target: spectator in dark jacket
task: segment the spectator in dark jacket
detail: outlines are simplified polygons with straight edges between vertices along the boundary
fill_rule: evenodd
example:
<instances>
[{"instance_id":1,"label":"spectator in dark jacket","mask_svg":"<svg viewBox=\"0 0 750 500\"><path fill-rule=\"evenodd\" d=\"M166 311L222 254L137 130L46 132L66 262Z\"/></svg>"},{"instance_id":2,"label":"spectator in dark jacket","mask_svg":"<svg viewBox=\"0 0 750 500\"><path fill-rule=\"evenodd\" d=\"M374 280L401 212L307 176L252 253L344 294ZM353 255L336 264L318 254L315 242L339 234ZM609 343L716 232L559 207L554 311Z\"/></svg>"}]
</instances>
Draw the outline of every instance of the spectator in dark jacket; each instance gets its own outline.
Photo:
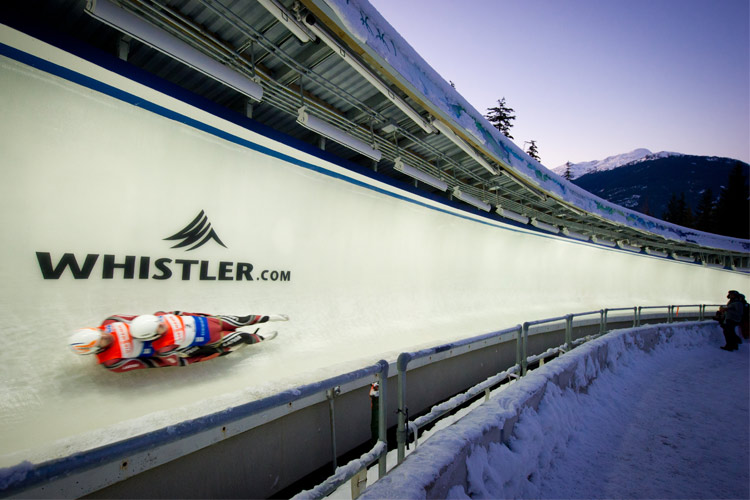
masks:
<instances>
[{"instance_id":1,"label":"spectator in dark jacket","mask_svg":"<svg viewBox=\"0 0 750 500\"><path fill-rule=\"evenodd\" d=\"M743 316L744 302L742 295L738 292L734 290L729 290L727 297L729 300L725 308L722 326L725 339L725 345L720 348L729 351L733 351L738 349L738 343L742 343L736 332L736 327L740 325Z\"/></svg>"}]
</instances>

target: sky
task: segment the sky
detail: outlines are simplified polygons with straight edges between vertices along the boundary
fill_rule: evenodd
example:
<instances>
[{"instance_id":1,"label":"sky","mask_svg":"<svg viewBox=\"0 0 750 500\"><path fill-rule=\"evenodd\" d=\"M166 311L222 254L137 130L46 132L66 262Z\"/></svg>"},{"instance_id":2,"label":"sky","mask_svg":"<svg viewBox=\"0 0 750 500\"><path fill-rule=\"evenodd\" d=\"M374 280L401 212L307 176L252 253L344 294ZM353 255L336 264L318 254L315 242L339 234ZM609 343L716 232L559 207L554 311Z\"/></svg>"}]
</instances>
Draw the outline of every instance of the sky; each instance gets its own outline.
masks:
<instances>
[{"instance_id":1,"label":"sky","mask_svg":"<svg viewBox=\"0 0 750 500\"><path fill-rule=\"evenodd\" d=\"M565 163L598 160L640 148L700 155L723 156L750 162L750 0L369 0L380 13L438 73L455 84L457 90L482 114L504 97L517 116L510 131L516 144L526 149L526 141L535 140L543 164L551 169Z\"/></svg>"}]
</instances>

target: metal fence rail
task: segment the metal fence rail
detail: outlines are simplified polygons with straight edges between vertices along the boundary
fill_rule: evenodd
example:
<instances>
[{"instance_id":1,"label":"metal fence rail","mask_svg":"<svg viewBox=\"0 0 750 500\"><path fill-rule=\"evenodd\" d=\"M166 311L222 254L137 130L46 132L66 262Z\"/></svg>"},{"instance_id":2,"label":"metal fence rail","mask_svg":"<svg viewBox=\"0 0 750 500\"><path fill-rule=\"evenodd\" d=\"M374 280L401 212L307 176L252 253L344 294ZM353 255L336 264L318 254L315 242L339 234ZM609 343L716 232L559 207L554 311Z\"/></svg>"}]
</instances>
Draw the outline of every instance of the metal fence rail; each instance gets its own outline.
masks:
<instances>
[{"instance_id":1,"label":"metal fence rail","mask_svg":"<svg viewBox=\"0 0 750 500\"><path fill-rule=\"evenodd\" d=\"M0 492L0 496L30 494L36 491L57 492L60 497L80 497L201 449L314 404L328 401L330 413L332 461L335 467L338 453L336 449L335 400L341 393L361 388L369 379L379 381L378 436L375 446L360 457L335 470L334 474L315 488L301 493L299 498L323 498L378 460L379 478L386 474L388 398L387 394L389 362L382 360L373 365L318 382L298 387L275 395L89 451L36 465L17 480L9 479ZM404 461L406 443L411 433L417 441L418 431L470 400L507 380L525 375L530 364L543 364L545 359L564 354L579 345L605 333L612 322L632 321L632 326L640 326L643 320L705 320L707 308L719 308L719 305L640 306L591 311L526 322L507 329L417 351L400 353L396 362L397 374L397 463ZM461 393L435 405L425 414L410 422L406 402L408 370L430 365L474 351L507 343L515 340L516 362ZM528 336L564 332L564 343L534 354L528 352ZM573 339L575 328L595 327L598 322L596 333ZM97 478L84 484L79 479L83 473ZM609 313L621 313L627 311L633 313L612 318ZM126 470L120 465L125 456L128 464Z\"/></svg>"}]
</instances>

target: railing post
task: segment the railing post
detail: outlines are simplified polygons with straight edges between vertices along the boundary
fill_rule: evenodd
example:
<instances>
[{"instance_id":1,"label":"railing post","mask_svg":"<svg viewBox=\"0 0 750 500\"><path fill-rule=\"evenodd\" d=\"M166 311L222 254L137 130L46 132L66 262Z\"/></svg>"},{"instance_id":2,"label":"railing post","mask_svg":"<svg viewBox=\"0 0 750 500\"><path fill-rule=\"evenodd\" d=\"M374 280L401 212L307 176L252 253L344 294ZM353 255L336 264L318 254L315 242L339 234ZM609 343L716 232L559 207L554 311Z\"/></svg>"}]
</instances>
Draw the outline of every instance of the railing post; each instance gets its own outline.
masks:
<instances>
[{"instance_id":1,"label":"railing post","mask_svg":"<svg viewBox=\"0 0 750 500\"><path fill-rule=\"evenodd\" d=\"M387 408L387 389L389 364L384 360L380 360L382 371L378 374L379 380L379 396L378 433L379 441L386 443L386 452L381 455L379 459L379 478L383 478L387 473L387 419L388 415Z\"/></svg>"},{"instance_id":2,"label":"railing post","mask_svg":"<svg viewBox=\"0 0 750 500\"><path fill-rule=\"evenodd\" d=\"M670 305L668 307L668 323L672 323L673 321L673 307L674 306Z\"/></svg>"},{"instance_id":3,"label":"railing post","mask_svg":"<svg viewBox=\"0 0 750 500\"><path fill-rule=\"evenodd\" d=\"M637 307L634 307L633 327L635 328L637 325Z\"/></svg>"},{"instance_id":4,"label":"railing post","mask_svg":"<svg viewBox=\"0 0 750 500\"><path fill-rule=\"evenodd\" d=\"M603 309L601 310L600 311L600 335L603 335L605 330L605 310Z\"/></svg>"},{"instance_id":5,"label":"railing post","mask_svg":"<svg viewBox=\"0 0 750 500\"><path fill-rule=\"evenodd\" d=\"M566 320L565 341L566 346L566 350L569 351L572 349L572 332L573 314L569 314L565 316Z\"/></svg>"},{"instance_id":6,"label":"railing post","mask_svg":"<svg viewBox=\"0 0 750 500\"><path fill-rule=\"evenodd\" d=\"M405 457L405 447L408 437L407 433L406 404L406 369L411 357L408 353L402 353L398 358L397 362L398 378L397 376L398 390L398 411L397 440L397 463L401 464Z\"/></svg>"},{"instance_id":7,"label":"railing post","mask_svg":"<svg viewBox=\"0 0 750 500\"><path fill-rule=\"evenodd\" d=\"M705 304L701 304L699 307L699 319L700 321L704 321L705 319L705 309L706 305Z\"/></svg>"},{"instance_id":8,"label":"railing post","mask_svg":"<svg viewBox=\"0 0 750 500\"><path fill-rule=\"evenodd\" d=\"M642 307L643 306L638 306L637 309L637 326L640 327L641 325Z\"/></svg>"},{"instance_id":9,"label":"railing post","mask_svg":"<svg viewBox=\"0 0 750 500\"><path fill-rule=\"evenodd\" d=\"M527 351L529 325L528 321L522 324L523 339L522 343L521 364L521 375L525 376L527 372L527 360L528 356Z\"/></svg>"},{"instance_id":10,"label":"railing post","mask_svg":"<svg viewBox=\"0 0 750 500\"><path fill-rule=\"evenodd\" d=\"M523 330L522 325L518 324L517 327L517 331L516 354L516 365L520 367L522 364L522 354Z\"/></svg>"},{"instance_id":11,"label":"railing post","mask_svg":"<svg viewBox=\"0 0 750 500\"><path fill-rule=\"evenodd\" d=\"M605 308L603 311L602 328L601 334L602 332L602 334L606 333L607 329L608 317L608 313L609 309Z\"/></svg>"},{"instance_id":12,"label":"railing post","mask_svg":"<svg viewBox=\"0 0 750 500\"><path fill-rule=\"evenodd\" d=\"M337 448L336 441L335 418L335 413L334 400L337 395L340 394L340 385L327 390L326 395L329 405L329 409L331 436L331 443L333 459L332 460L334 473L337 467Z\"/></svg>"}]
</instances>

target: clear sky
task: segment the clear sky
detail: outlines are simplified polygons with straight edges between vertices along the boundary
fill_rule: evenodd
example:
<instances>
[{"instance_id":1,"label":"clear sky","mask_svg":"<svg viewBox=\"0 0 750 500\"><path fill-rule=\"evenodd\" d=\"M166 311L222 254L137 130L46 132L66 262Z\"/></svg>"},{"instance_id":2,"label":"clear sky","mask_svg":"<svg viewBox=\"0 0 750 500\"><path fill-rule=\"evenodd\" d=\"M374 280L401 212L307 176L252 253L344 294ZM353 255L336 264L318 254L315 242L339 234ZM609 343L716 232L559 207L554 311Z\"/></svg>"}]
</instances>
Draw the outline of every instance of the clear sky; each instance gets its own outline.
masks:
<instances>
[{"instance_id":1,"label":"clear sky","mask_svg":"<svg viewBox=\"0 0 750 500\"><path fill-rule=\"evenodd\" d=\"M724 156L750 162L750 0L369 0L386 19L439 74L455 83L457 89L481 114L503 97L517 116L510 134L521 148L525 141L536 140L542 163L550 169L565 163L595 160L641 148L690 154Z\"/></svg>"}]
</instances>

